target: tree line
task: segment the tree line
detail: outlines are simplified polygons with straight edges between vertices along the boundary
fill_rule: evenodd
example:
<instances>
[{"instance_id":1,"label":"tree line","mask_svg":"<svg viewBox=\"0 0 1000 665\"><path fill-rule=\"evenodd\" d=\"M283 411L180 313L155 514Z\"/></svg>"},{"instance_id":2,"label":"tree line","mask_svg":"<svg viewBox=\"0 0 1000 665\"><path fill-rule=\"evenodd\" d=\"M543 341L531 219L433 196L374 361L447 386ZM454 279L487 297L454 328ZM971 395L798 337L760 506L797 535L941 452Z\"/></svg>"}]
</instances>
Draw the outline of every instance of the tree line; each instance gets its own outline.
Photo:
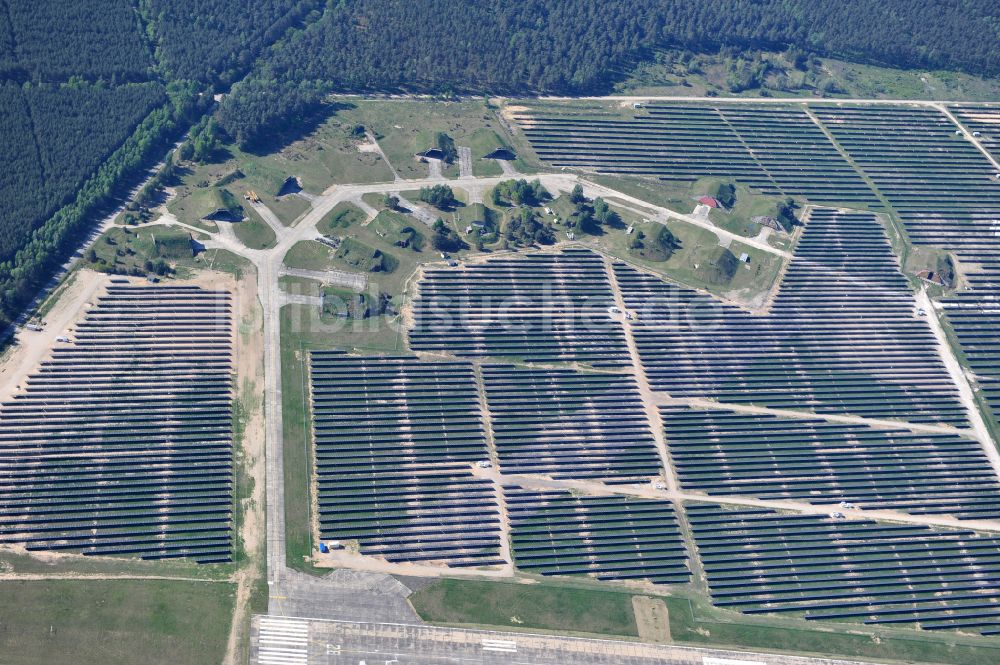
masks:
<instances>
[{"instance_id":1,"label":"tree line","mask_svg":"<svg viewBox=\"0 0 1000 665\"><path fill-rule=\"evenodd\" d=\"M63 207L31 233L30 237L13 257L0 262L0 316L9 321L33 296L71 251L93 222L94 216L111 206L116 194L141 175L150 162L161 155L174 139L197 118L207 112L210 99L199 95L196 86L190 83L173 83L167 86L167 102L152 111L82 186L71 203Z\"/></svg>"},{"instance_id":2,"label":"tree line","mask_svg":"<svg viewBox=\"0 0 1000 665\"><path fill-rule=\"evenodd\" d=\"M655 50L665 48L709 49L727 47L780 50L792 46L810 52L880 65L953 69L981 75L1000 74L1000 6L991 0L930 0L916 4L910 0L697 0L430 0L400 3L394 0L356 0L330 3L321 17L288 36L262 56L249 79L237 85L222 106L223 128L244 141L316 106L326 92L384 92L530 94L574 94L607 92L635 63L652 58Z\"/></svg>"}]
</instances>

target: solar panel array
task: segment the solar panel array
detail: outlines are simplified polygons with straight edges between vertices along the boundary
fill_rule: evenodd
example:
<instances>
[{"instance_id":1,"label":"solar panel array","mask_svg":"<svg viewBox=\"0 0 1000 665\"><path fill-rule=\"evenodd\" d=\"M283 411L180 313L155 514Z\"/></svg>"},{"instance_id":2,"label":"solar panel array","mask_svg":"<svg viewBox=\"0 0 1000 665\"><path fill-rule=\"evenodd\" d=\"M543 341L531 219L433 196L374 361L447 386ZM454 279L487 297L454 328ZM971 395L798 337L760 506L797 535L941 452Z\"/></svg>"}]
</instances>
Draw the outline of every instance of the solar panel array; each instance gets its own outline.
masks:
<instances>
[{"instance_id":1,"label":"solar panel array","mask_svg":"<svg viewBox=\"0 0 1000 665\"><path fill-rule=\"evenodd\" d=\"M189 557L200 562L226 562L231 558L232 474L232 325L229 293L192 287L111 285L76 327L72 344L60 344L27 380L25 389L0 406L0 543L24 543L29 550L56 550L95 555L131 555L151 559Z\"/></svg>"},{"instance_id":2,"label":"solar panel array","mask_svg":"<svg viewBox=\"0 0 1000 665\"><path fill-rule=\"evenodd\" d=\"M357 541L361 554L381 556L392 562L443 562L452 566L481 566L501 564L498 500L492 482L474 477L473 463L489 459L472 366L464 362L422 362L411 356L361 357L326 351L311 354L311 373L320 536L329 539Z\"/></svg>"},{"instance_id":3,"label":"solar panel array","mask_svg":"<svg viewBox=\"0 0 1000 665\"><path fill-rule=\"evenodd\" d=\"M623 330L606 310L616 303L602 257L584 250L499 257L455 270L429 270L420 284L409 341L413 350L489 360L475 368L463 361L427 363L409 357L357 358L331 353L312 357L322 537L359 540L362 552L397 561L434 559L454 565L501 564L497 489L471 467L489 454L479 407L487 408L516 567L544 575L590 575L602 580L684 584L691 579L681 523L688 519L715 604L748 613L790 613L823 619L1000 633L1000 540L967 530L695 503L676 515L672 502L578 489L537 489L538 477L624 486L662 478L663 467L635 378L621 371L631 364ZM612 266L627 307L639 316L631 323L644 371L653 389L677 398L718 399L713 408L674 404L659 407L672 462L683 491L830 504L847 501L862 508L893 509L931 518L993 519L1000 504L1000 485L982 445L959 432L824 420L819 413L968 427L967 414L877 217L870 213L814 208L769 313L754 315L692 290L678 287L619 263ZM768 193L805 195L812 200L878 206L878 198L822 131L827 127L896 207L918 244L948 240L982 265L968 278L974 289L947 302L955 328L989 392L989 373L999 366L996 328L983 315L991 274L992 239L983 225L994 196L948 191L957 183L979 192L986 162L945 116L934 109L857 107L652 106L630 121L611 113L527 114L520 119L540 156L557 164L691 182L703 176L735 177ZM729 410L725 404L753 404L818 413L797 418ZM446 497L424 495L428 476Z\"/></svg>"},{"instance_id":4,"label":"solar panel array","mask_svg":"<svg viewBox=\"0 0 1000 665\"><path fill-rule=\"evenodd\" d=\"M1000 205L992 195L981 201L982 209L976 213L990 221L988 232L978 237L982 244L978 247L958 247L957 254L968 262L965 267L965 279L971 289L956 294L943 302L946 312L970 365L976 373L979 387L993 411L995 418L1000 418L1000 321L1000 305L995 296L1000 290L1000 261L997 257L1000 250ZM978 132L976 140L988 150L995 161L1000 161L1000 108L963 104L952 111L969 132ZM993 189L1000 188L1000 171L993 163ZM963 225L956 225L956 231L962 232ZM964 235L976 235L974 231Z\"/></svg>"},{"instance_id":5,"label":"solar panel array","mask_svg":"<svg viewBox=\"0 0 1000 665\"><path fill-rule=\"evenodd\" d=\"M913 432L905 429L880 429L861 424L830 422L813 418L793 419L776 416L680 406L660 408L671 458L683 489L718 495L740 495L771 499L793 499L819 503L850 502L862 508L894 509L917 514L945 514L968 519L993 519L1000 511L1000 485L990 462L978 441L951 434Z\"/></svg>"},{"instance_id":6,"label":"solar panel array","mask_svg":"<svg viewBox=\"0 0 1000 665\"><path fill-rule=\"evenodd\" d=\"M733 105L672 105L650 103L633 118L624 118L596 109L573 115L532 110L516 117L539 158L555 166L589 169L604 173L654 177L668 181L691 182L704 177L735 179L766 194L805 196L816 202L867 205L878 203L870 188L802 108L787 106L756 107Z\"/></svg>"},{"instance_id":7,"label":"solar panel array","mask_svg":"<svg viewBox=\"0 0 1000 665\"><path fill-rule=\"evenodd\" d=\"M906 226L911 242L920 245L936 245L973 250L984 245L993 246L993 241L989 240L1000 205L1000 184L994 176L996 170L960 131L945 115L936 109L910 107L838 106L816 106L814 112L889 201Z\"/></svg>"},{"instance_id":8,"label":"solar panel array","mask_svg":"<svg viewBox=\"0 0 1000 665\"><path fill-rule=\"evenodd\" d=\"M968 131L976 133L975 137L979 143L994 155L1000 155L1000 107L977 104L960 104L949 107L951 112Z\"/></svg>"},{"instance_id":9,"label":"solar panel array","mask_svg":"<svg viewBox=\"0 0 1000 665\"><path fill-rule=\"evenodd\" d=\"M501 472L508 474L538 474L561 479L594 479L612 483L647 482L662 475L662 466L635 381L631 376L612 373L589 373L563 369L529 369L503 365L484 365L483 376Z\"/></svg>"},{"instance_id":10,"label":"solar panel array","mask_svg":"<svg viewBox=\"0 0 1000 665\"><path fill-rule=\"evenodd\" d=\"M764 509L729 509L707 504L693 504L685 506L714 603L750 614L795 612L809 619L860 621L869 624L916 624L925 629L957 629L1000 635L1000 539L965 530L949 530L921 525L880 523L864 520L840 520L825 516L782 514Z\"/></svg>"},{"instance_id":11,"label":"solar panel array","mask_svg":"<svg viewBox=\"0 0 1000 665\"><path fill-rule=\"evenodd\" d=\"M970 289L943 300L944 307L954 331L995 415L1000 412L1000 312L995 296L1000 288L1000 179L996 178L999 171L945 115L936 109L859 107L816 108L816 113L885 195L905 225L912 244L952 249L962 261ZM958 107L955 116L972 131L980 131L987 147L997 148L996 112L974 112L971 107Z\"/></svg>"},{"instance_id":12,"label":"solar panel array","mask_svg":"<svg viewBox=\"0 0 1000 665\"><path fill-rule=\"evenodd\" d=\"M659 584L682 584L689 581L690 575L686 565L687 554L672 504L667 501L611 496L581 496L562 491L538 491L506 486L504 492L511 523L511 540L516 563L521 569L545 575L592 575L601 580L646 580Z\"/></svg>"},{"instance_id":13,"label":"solar panel array","mask_svg":"<svg viewBox=\"0 0 1000 665\"><path fill-rule=\"evenodd\" d=\"M665 282L618 263L614 267L627 307L640 313L633 329L641 360L652 387L676 397L707 397L730 403L744 403L928 423L947 423L966 427L966 414L936 348L936 341L926 321L915 313L914 300L879 223L872 213L814 209L768 315L754 315L694 291Z\"/></svg>"},{"instance_id":14,"label":"solar panel array","mask_svg":"<svg viewBox=\"0 0 1000 665\"><path fill-rule=\"evenodd\" d=\"M624 366L629 358L621 325L607 316L607 308L615 303L601 256L586 250L567 250L562 252L506 256L454 270L428 269L420 283L418 296L413 303L413 322L409 334L410 348L415 351L452 354L467 357L492 356L538 362L572 361L602 366Z\"/></svg>"}]
</instances>

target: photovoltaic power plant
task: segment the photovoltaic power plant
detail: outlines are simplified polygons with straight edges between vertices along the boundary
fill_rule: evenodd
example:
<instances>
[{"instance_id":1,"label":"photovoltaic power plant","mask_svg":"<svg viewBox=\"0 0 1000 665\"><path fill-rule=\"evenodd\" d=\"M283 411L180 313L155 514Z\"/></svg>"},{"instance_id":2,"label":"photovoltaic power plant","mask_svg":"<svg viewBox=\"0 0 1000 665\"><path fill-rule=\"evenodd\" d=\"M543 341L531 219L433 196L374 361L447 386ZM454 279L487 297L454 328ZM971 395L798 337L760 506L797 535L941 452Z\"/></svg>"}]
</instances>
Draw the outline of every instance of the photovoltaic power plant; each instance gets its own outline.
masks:
<instances>
[{"instance_id":1,"label":"photovoltaic power plant","mask_svg":"<svg viewBox=\"0 0 1000 665\"><path fill-rule=\"evenodd\" d=\"M634 379L626 374L579 372L568 369L533 369L502 365L485 365L482 371L501 471L507 474L535 474L568 479L598 479L611 484L647 482L662 475L662 466Z\"/></svg>"},{"instance_id":2,"label":"photovoltaic power plant","mask_svg":"<svg viewBox=\"0 0 1000 665\"><path fill-rule=\"evenodd\" d=\"M233 334L230 293L189 286L136 286L111 284L74 330L72 342L59 344L18 393L0 406L0 543L23 544L30 550L54 550L96 555L131 555L151 559L189 557L201 563L231 560L232 480L232 356Z\"/></svg>"},{"instance_id":3,"label":"photovoltaic power plant","mask_svg":"<svg viewBox=\"0 0 1000 665\"><path fill-rule=\"evenodd\" d=\"M325 540L357 541L361 554L380 556L392 562L442 562L452 566L481 566L501 564L498 494L491 481L477 478L471 473L475 463L489 460L473 367L467 362L422 362L413 356L359 357L332 351L316 351L311 354L312 405L315 431L317 487L320 537Z\"/></svg>"},{"instance_id":4,"label":"photovoltaic power plant","mask_svg":"<svg viewBox=\"0 0 1000 665\"><path fill-rule=\"evenodd\" d=\"M504 491L511 523L511 539L516 564L522 569L544 575L592 575L601 580L629 580L644 579L659 584L684 584L690 580L686 550L672 504L668 501L617 496L583 496L564 491L536 491L507 485Z\"/></svg>"},{"instance_id":5,"label":"photovoltaic power plant","mask_svg":"<svg viewBox=\"0 0 1000 665\"><path fill-rule=\"evenodd\" d=\"M926 320L916 312L914 298L879 223L872 213L814 209L768 314L755 315L692 290L671 284L620 263L614 267L627 307L640 313L633 330L642 362L652 387L676 397L707 397L726 402L904 420L919 423L945 423L965 427L968 419L955 387L938 354L936 340Z\"/></svg>"},{"instance_id":6,"label":"photovoltaic power plant","mask_svg":"<svg viewBox=\"0 0 1000 665\"><path fill-rule=\"evenodd\" d=\"M1000 634L1000 539L971 531L946 529L916 524L882 523L865 520L841 520L826 516L782 514L765 509L733 509L705 504L689 504L685 508L705 571L714 604L751 614L774 613L798 613L808 619L859 621L869 624L915 624L926 630L958 629L986 634Z\"/></svg>"},{"instance_id":7,"label":"photovoltaic power plant","mask_svg":"<svg viewBox=\"0 0 1000 665\"><path fill-rule=\"evenodd\" d=\"M817 108L816 113L891 204L904 225L913 245L938 247L953 251L961 262L968 288L943 300L944 309L980 386L996 417L1000 410L1000 367L996 360L1000 352L1000 308L995 297L1000 290L1000 172L996 147L1000 141L1000 110L971 106L959 106L952 110L961 128L938 109L890 109L865 106ZM971 142L970 136L992 151L993 163Z\"/></svg>"},{"instance_id":8,"label":"photovoltaic power plant","mask_svg":"<svg viewBox=\"0 0 1000 665\"><path fill-rule=\"evenodd\" d=\"M653 177L665 181L692 182L705 177L735 179L765 194L803 196L814 202L862 205L879 204L875 194L803 107L718 105L688 105L648 103L632 117L596 108L573 113L541 107L514 116L538 157L553 166L579 168L608 174Z\"/></svg>"},{"instance_id":9,"label":"photovoltaic power plant","mask_svg":"<svg viewBox=\"0 0 1000 665\"><path fill-rule=\"evenodd\" d=\"M739 495L770 499L794 499L830 505L845 501L862 508L891 509L917 514L943 514L966 519L992 519L1000 513L1000 482L980 442L955 434L919 432L901 428L888 429L862 424L833 422L807 418L784 418L780 416L678 406L665 406L660 409L671 459L683 489L717 495Z\"/></svg>"},{"instance_id":10,"label":"photovoltaic power plant","mask_svg":"<svg viewBox=\"0 0 1000 665\"><path fill-rule=\"evenodd\" d=\"M589 576L602 581L680 585L702 571L714 604L737 612L1000 634L1000 537L988 535L1000 505L1000 481L945 359L931 316L889 242L900 234L889 214L901 219L914 245L954 250L962 286L941 305L974 371L969 381L992 401L1000 397L1000 334L996 329L996 224L1000 224L1000 176L971 138L994 150L1000 143L1000 112L981 106L883 108L851 104L643 104L632 111L539 102L518 117L536 153L553 165L688 184L705 177L736 180L766 194L805 197L810 203L774 297L754 313L584 248L510 254L425 271L418 283L408 339L415 356L362 357L333 352L314 352L311 363L320 535L390 562L425 562L458 566L506 566L544 576ZM655 499L675 477L683 496ZM896 511L888 519L854 511ZM780 513L759 502L784 501ZM946 288L924 284L935 298Z\"/></svg>"},{"instance_id":11,"label":"photovoltaic power plant","mask_svg":"<svg viewBox=\"0 0 1000 665\"><path fill-rule=\"evenodd\" d=\"M615 304L602 257L587 250L567 250L562 252L499 257L480 264L469 264L458 270L428 269L420 282L418 296L413 303L413 324L409 332L410 348L415 351L445 353L469 357L490 356L536 362L572 361L605 367L619 367L628 364L629 358L623 331L618 323L607 316L607 308Z\"/></svg>"}]
</instances>

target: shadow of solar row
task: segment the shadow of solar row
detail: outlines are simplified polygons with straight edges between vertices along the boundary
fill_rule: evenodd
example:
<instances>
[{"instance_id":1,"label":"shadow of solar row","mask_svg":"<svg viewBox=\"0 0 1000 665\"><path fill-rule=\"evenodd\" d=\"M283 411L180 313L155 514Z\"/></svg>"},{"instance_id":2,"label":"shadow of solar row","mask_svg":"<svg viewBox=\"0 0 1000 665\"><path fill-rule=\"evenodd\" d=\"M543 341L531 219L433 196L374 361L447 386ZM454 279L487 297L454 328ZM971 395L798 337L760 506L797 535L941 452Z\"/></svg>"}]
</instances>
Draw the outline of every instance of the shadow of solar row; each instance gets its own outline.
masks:
<instances>
[{"instance_id":1,"label":"shadow of solar row","mask_svg":"<svg viewBox=\"0 0 1000 665\"><path fill-rule=\"evenodd\" d=\"M1000 634L1000 539L965 530L949 530L921 525L881 523L864 520L840 520L824 516L783 514L764 509L729 509L707 504L687 504L686 511L706 573L713 604L751 614L794 612L813 620L861 621L867 624L914 624L926 630L956 629L992 634Z\"/></svg>"},{"instance_id":2,"label":"shadow of solar row","mask_svg":"<svg viewBox=\"0 0 1000 665\"><path fill-rule=\"evenodd\" d=\"M182 286L147 287L111 285L74 329L72 345L60 344L27 380L24 389L0 406L0 543L24 543L29 550L54 550L96 555L130 555L150 559L189 557L199 562L225 562L231 559L232 449L232 325L229 293Z\"/></svg>"},{"instance_id":3,"label":"shadow of solar row","mask_svg":"<svg viewBox=\"0 0 1000 665\"><path fill-rule=\"evenodd\" d=\"M727 402L863 416L966 426L966 414L937 351L935 339L925 319L916 315L913 296L879 224L871 213L844 213L829 209L814 209L769 313L757 316L692 290L664 282L619 263L614 266L627 306L640 314L632 326L641 359L652 388L679 397L707 397Z\"/></svg>"},{"instance_id":4,"label":"shadow of solar row","mask_svg":"<svg viewBox=\"0 0 1000 665\"><path fill-rule=\"evenodd\" d=\"M560 479L592 479L614 484L645 483L662 475L662 466L635 381L631 376L611 373L588 373L556 369L528 369L502 365L485 365L482 370L501 471L505 474L535 474Z\"/></svg>"},{"instance_id":5,"label":"shadow of solar row","mask_svg":"<svg viewBox=\"0 0 1000 665\"><path fill-rule=\"evenodd\" d=\"M410 348L416 351L444 353L470 357L492 356L538 362L574 361L599 366L621 367L628 364L629 358L623 331L619 323L608 316L607 309L615 303L601 256L587 250L568 250L558 253L544 253L502 257L456 269L428 269L419 283L419 293L413 304L413 324L409 333Z\"/></svg>"},{"instance_id":6,"label":"shadow of solar row","mask_svg":"<svg viewBox=\"0 0 1000 665\"><path fill-rule=\"evenodd\" d=\"M804 195L814 202L868 204L877 202L869 187L803 109L791 107L756 108L747 106L667 105L653 103L631 119L595 111L576 115L531 111L516 118L539 158L553 166L580 168L610 174L652 177L667 181L692 182L704 177L735 179L766 194Z\"/></svg>"},{"instance_id":7,"label":"shadow of solar row","mask_svg":"<svg viewBox=\"0 0 1000 665\"><path fill-rule=\"evenodd\" d=\"M1000 279L1000 186L998 171L945 114L935 109L859 107L817 108L816 113L897 211L913 244L941 247L955 252L963 264L963 271L971 288L944 301L946 313L970 365L975 372L995 414L1000 413L1000 324L996 300ZM995 122L1000 116L996 110L988 113L973 106L960 106L952 111L969 131L976 131L995 157L1000 157L995 149L1000 132Z\"/></svg>"},{"instance_id":8,"label":"shadow of solar row","mask_svg":"<svg viewBox=\"0 0 1000 665\"><path fill-rule=\"evenodd\" d=\"M422 362L411 356L361 357L325 351L311 353L311 374L320 532L322 539L356 540L362 554L379 556L393 562L443 562L453 566L480 566L504 563L499 554L500 538L499 512L494 484L473 476L473 463L489 458L473 370L468 362Z\"/></svg>"},{"instance_id":9,"label":"shadow of solar row","mask_svg":"<svg viewBox=\"0 0 1000 665\"><path fill-rule=\"evenodd\" d=\"M670 406L660 408L672 462L684 490L720 495L740 495L772 500L791 499L830 504L846 501L864 508L892 509L917 514L946 514L962 519L993 519L1000 511L1000 484L979 442L955 435L872 428L867 425L829 422L818 419L791 419L768 415Z\"/></svg>"},{"instance_id":10,"label":"shadow of solar row","mask_svg":"<svg viewBox=\"0 0 1000 665\"><path fill-rule=\"evenodd\" d=\"M584 496L562 491L536 491L505 485L504 492L511 528L511 541L516 565L523 570L544 575L591 575L601 580L647 580L657 584L686 584L690 577L685 546L672 505L669 501L618 496Z\"/></svg>"}]
</instances>

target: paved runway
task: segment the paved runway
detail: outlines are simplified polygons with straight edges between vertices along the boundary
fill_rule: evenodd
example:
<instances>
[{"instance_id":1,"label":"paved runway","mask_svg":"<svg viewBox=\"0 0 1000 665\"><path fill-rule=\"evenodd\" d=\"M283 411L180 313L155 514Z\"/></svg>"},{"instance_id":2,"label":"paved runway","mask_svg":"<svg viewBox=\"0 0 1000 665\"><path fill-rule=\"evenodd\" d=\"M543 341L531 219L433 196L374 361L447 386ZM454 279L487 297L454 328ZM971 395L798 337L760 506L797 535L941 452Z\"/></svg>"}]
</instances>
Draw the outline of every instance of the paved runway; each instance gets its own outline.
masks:
<instances>
[{"instance_id":1,"label":"paved runway","mask_svg":"<svg viewBox=\"0 0 1000 665\"><path fill-rule=\"evenodd\" d=\"M250 665L857 665L848 661L713 650L608 640L584 639L522 633L510 633L404 624L348 622L258 616L253 619Z\"/></svg>"}]
</instances>

